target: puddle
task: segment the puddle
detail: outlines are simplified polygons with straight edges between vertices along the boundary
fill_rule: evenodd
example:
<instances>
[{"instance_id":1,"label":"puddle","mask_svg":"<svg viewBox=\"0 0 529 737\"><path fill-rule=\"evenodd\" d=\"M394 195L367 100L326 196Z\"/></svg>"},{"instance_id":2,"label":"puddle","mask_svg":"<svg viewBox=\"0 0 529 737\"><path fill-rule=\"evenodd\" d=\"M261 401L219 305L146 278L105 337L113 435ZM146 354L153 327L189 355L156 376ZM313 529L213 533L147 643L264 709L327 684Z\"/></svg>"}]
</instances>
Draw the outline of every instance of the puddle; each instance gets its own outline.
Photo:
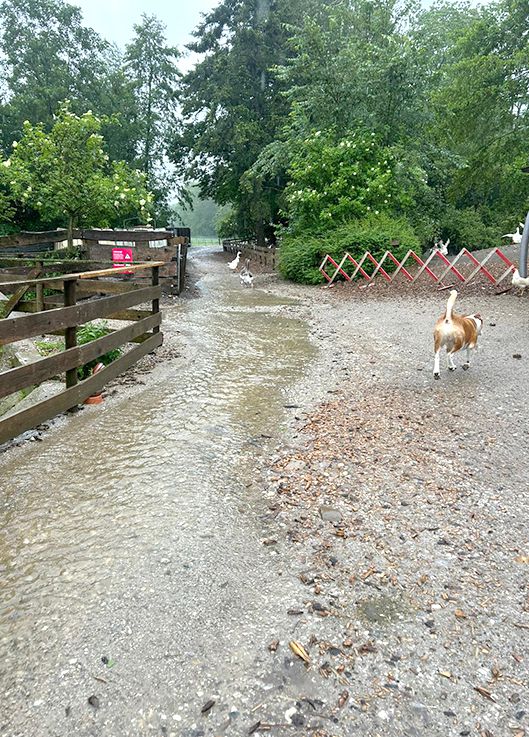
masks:
<instances>
[{"instance_id":1,"label":"puddle","mask_svg":"<svg viewBox=\"0 0 529 737\"><path fill-rule=\"evenodd\" d=\"M253 656L254 643L267 637L294 585L286 580L276 586L283 564L279 553L263 547L261 523L253 510L263 505L252 485L259 468L261 450L274 441L287 419L284 408L286 390L301 378L313 355L306 322L282 316L275 308L296 303L253 289L243 289L237 280L202 253L195 256L206 273L200 285L203 297L166 309L165 320L181 331L196 357L184 373L169 366L148 383L142 393L72 417L67 426L3 460L1 468L0 559L2 582L0 609L0 684L8 694L14 735L26 723L33 700L44 704L32 712L32 724L39 722L44 733L57 733L57 720L64 719L64 700L57 695L87 679L86 688L96 688L91 675L101 667L101 655L110 654L127 675L120 688L138 706L156 702L170 708L178 681L180 689L200 678L219 683ZM117 709L114 734L118 734L123 716ZM125 714L125 696L115 696ZM176 662L168 672L166 653Z\"/></svg>"}]
</instances>

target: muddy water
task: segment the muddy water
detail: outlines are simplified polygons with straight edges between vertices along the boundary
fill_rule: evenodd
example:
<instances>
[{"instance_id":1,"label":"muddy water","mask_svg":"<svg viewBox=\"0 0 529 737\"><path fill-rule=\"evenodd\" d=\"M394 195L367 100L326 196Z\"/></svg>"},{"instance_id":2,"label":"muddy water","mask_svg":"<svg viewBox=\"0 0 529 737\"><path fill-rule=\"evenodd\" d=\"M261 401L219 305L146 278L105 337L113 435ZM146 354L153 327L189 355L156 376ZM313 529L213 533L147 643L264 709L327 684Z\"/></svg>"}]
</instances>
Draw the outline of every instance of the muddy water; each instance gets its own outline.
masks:
<instances>
[{"instance_id":1,"label":"muddy water","mask_svg":"<svg viewBox=\"0 0 529 737\"><path fill-rule=\"evenodd\" d=\"M300 379L312 355L306 323L281 315L284 302L258 289L245 290L221 262L205 253L196 253L195 266L202 270L201 297L166 310L167 336L181 330L177 343L191 360L157 369L140 392L73 415L67 425L45 435L44 440L7 453L0 464L0 563L2 578L0 610L0 685L4 694L0 707L0 735L74 735L210 734L200 723L200 706L209 698L218 699L217 716L231 721L251 705L253 691L272 686L262 655L296 588L280 551L261 542L266 535L263 504L254 485L262 451L277 438L286 419L285 392Z\"/></svg>"}]
</instances>

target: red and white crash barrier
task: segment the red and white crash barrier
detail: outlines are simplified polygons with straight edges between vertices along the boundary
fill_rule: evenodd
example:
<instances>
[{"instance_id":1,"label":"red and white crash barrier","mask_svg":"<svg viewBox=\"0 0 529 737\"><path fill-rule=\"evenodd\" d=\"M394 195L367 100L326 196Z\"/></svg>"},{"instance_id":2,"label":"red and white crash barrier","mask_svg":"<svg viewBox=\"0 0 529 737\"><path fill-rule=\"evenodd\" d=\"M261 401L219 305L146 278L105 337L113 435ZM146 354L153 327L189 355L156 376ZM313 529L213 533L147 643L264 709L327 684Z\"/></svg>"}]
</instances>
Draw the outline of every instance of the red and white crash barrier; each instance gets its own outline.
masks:
<instances>
[{"instance_id":1,"label":"red and white crash barrier","mask_svg":"<svg viewBox=\"0 0 529 737\"><path fill-rule=\"evenodd\" d=\"M358 261L350 253L345 253L340 262L336 262L330 255L326 255L319 269L330 286L340 275L347 281L352 281L359 275L371 283L379 273L389 283L393 282L400 273L410 282L415 282L424 274L428 275L437 284L442 285L444 280L448 275L456 277L461 283L470 283L479 273L483 273L490 282L496 286L514 271L516 267L499 248L494 249L481 261L464 247L452 261L438 250L434 250L425 261L410 249L400 262L388 249L379 261L369 252L365 252ZM508 267L498 278L493 275L486 265L495 257ZM456 264L460 267L465 261L470 262L472 269L470 273L465 276ZM412 274L405 266L411 261L414 265L420 268ZM384 269L384 265L390 262L397 268L390 272ZM348 274L345 269L348 262L352 264L354 268L352 272ZM369 264L375 267L370 275L363 267ZM329 265L334 268L334 272L328 273ZM434 271L440 261L441 270Z\"/></svg>"}]
</instances>

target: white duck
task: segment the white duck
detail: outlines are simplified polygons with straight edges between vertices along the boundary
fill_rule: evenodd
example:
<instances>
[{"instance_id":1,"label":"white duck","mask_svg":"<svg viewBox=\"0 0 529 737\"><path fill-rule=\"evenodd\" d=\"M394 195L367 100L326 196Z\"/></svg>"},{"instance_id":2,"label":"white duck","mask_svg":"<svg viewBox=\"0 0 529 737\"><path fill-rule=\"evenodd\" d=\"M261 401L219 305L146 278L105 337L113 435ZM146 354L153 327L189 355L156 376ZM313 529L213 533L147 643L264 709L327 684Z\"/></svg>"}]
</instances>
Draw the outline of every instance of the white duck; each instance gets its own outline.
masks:
<instances>
[{"instance_id":1,"label":"white duck","mask_svg":"<svg viewBox=\"0 0 529 737\"><path fill-rule=\"evenodd\" d=\"M507 234L503 235L502 238L506 238L506 237L510 238L512 243L516 245L520 244L522 240L522 235L520 232L520 225L518 225L518 226L515 233Z\"/></svg>"},{"instance_id":2,"label":"white duck","mask_svg":"<svg viewBox=\"0 0 529 737\"><path fill-rule=\"evenodd\" d=\"M440 238L436 246L438 250L439 250L442 255L447 256L448 254L448 246L450 243L450 239L449 237L445 243Z\"/></svg>"},{"instance_id":3,"label":"white duck","mask_svg":"<svg viewBox=\"0 0 529 737\"><path fill-rule=\"evenodd\" d=\"M450 242L450 238L445 242L447 243L443 243L442 239L435 239L433 248L427 252L427 256L430 256L433 252L438 251L445 257L448 253L448 246Z\"/></svg>"},{"instance_id":4,"label":"white duck","mask_svg":"<svg viewBox=\"0 0 529 737\"><path fill-rule=\"evenodd\" d=\"M235 259L229 263L228 264L228 268L233 271L236 271L239 264L241 252L239 251L238 251Z\"/></svg>"},{"instance_id":5,"label":"white duck","mask_svg":"<svg viewBox=\"0 0 529 737\"><path fill-rule=\"evenodd\" d=\"M254 278L249 269L249 259L247 259L240 273L240 281L243 286L248 286L253 287L253 282Z\"/></svg>"},{"instance_id":6,"label":"white duck","mask_svg":"<svg viewBox=\"0 0 529 737\"><path fill-rule=\"evenodd\" d=\"M521 277L518 269L515 269L512 278L512 286L519 288L520 292L519 291L520 297L528 286L529 288L529 277Z\"/></svg>"}]
</instances>

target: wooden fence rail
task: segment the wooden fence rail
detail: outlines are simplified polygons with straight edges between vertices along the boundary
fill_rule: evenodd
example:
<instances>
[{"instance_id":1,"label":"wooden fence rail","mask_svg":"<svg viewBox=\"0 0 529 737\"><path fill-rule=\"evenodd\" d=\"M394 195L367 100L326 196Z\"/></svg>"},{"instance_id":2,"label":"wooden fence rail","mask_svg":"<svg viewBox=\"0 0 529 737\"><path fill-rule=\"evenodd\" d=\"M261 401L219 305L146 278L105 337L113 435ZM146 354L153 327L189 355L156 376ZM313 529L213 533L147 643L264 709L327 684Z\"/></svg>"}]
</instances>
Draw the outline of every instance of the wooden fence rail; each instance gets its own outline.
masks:
<instances>
[{"instance_id":1,"label":"wooden fence rail","mask_svg":"<svg viewBox=\"0 0 529 737\"><path fill-rule=\"evenodd\" d=\"M0 444L5 442L73 407L102 389L104 385L162 344L160 301L159 268L165 262L150 262L126 267L67 274L55 277L29 278L12 282L0 282L0 292L14 286L19 289L25 285L37 294L35 301L19 303L18 310L24 305L30 313L0 320L0 346L28 338L51 334L64 334L65 350L25 365L12 368L0 373L0 399L19 391L34 387L49 379L65 374L66 388L54 396L0 420ZM103 318L134 321L130 324L82 345L77 345L77 328L90 321ZM100 371L81 381L78 380L78 368L127 343L134 343L133 347ZM104 277L113 277L121 273L138 272L144 270L151 270L151 286L129 282L104 281ZM45 299L38 305L38 291L44 287L62 291L63 306L46 309ZM151 302L151 309L129 309Z\"/></svg>"}]
</instances>

